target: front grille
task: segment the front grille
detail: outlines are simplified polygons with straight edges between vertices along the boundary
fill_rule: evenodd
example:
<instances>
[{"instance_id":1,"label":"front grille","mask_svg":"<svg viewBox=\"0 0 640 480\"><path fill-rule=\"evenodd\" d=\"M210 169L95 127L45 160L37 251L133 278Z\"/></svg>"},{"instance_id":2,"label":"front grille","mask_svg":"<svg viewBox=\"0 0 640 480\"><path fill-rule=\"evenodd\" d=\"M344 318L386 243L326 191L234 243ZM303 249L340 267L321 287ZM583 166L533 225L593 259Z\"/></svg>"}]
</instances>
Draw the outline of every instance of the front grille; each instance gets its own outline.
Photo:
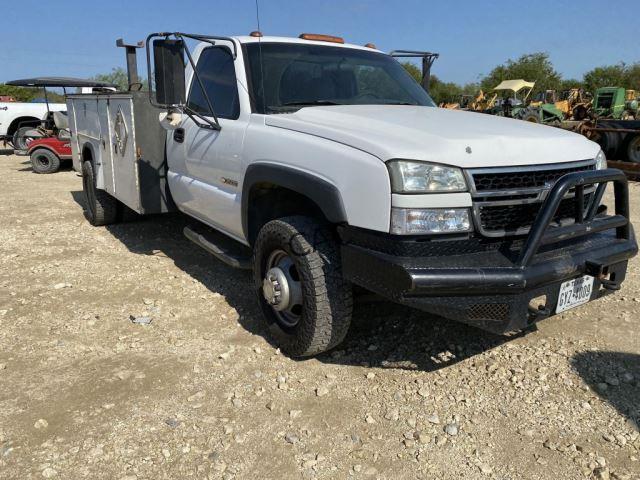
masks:
<instances>
[{"instance_id":1,"label":"front grille","mask_svg":"<svg viewBox=\"0 0 640 480\"><path fill-rule=\"evenodd\" d=\"M521 171L490 173L479 173L473 175L476 191L516 190L520 189L529 188L543 187L547 184L554 182L564 175L570 173L587 170L593 170L593 165L590 169L584 166L544 170L530 171Z\"/></svg>"},{"instance_id":2,"label":"front grille","mask_svg":"<svg viewBox=\"0 0 640 480\"><path fill-rule=\"evenodd\" d=\"M490 231L501 231L512 232L523 231L529 229L535 220L541 206L540 202L518 205L479 206L480 220L483 230ZM576 198L567 198L562 201L554 218L554 221L559 222L568 218L573 218L575 214L576 202ZM585 205L589 203L590 195L585 195Z\"/></svg>"},{"instance_id":3,"label":"front grille","mask_svg":"<svg viewBox=\"0 0 640 480\"><path fill-rule=\"evenodd\" d=\"M469 320L485 320L502 321L508 318L510 309L508 304L500 303L488 303L486 304L474 304L468 307L467 314Z\"/></svg>"},{"instance_id":4,"label":"front grille","mask_svg":"<svg viewBox=\"0 0 640 480\"><path fill-rule=\"evenodd\" d=\"M595 169L595 162L577 162L546 168L519 169L513 168L506 170L493 169L471 170L469 174L472 184L475 222L481 234L491 237L497 237L509 235L522 235L527 234L538 214L545 196L541 194L549 190L559 178L570 173ZM575 192L572 188L566 198L562 201L554 218L557 223L574 218L576 205ZM586 189L584 203L586 209L593 194L593 187Z\"/></svg>"}]
</instances>

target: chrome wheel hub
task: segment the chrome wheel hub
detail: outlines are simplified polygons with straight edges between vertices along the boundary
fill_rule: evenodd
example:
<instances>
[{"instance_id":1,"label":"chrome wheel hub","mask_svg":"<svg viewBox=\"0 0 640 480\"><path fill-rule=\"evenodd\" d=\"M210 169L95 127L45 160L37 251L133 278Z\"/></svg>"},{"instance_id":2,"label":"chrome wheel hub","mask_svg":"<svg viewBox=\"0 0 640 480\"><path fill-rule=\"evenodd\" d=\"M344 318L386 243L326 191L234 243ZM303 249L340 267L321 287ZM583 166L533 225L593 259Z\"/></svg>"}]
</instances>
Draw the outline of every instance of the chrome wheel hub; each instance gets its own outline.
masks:
<instances>
[{"instance_id":1,"label":"chrome wheel hub","mask_svg":"<svg viewBox=\"0 0 640 480\"><path fill-rule=\"evenodd\" d=\"M292 327L296 325L300 319L302 312L302 286L295 263L288 253L282 250L275 250L269 257L266 266L266 272L262 284L262 293L265 300L272 308L279 322L288 327Z\"/></svg>"},{"instance_id":2,"label":"chrome wheel hub","mask_svg":"<svg viewBox=\"0 0 640 480\"><path fill-rule=\"evenodd\" d=\"M263 282L263 293L264 297L267 301L274 309L279 311L286 310L290 302L289 285L286 277L283 271L279 267L274 267L268 271Z\"/></svg>"}]
</instances>

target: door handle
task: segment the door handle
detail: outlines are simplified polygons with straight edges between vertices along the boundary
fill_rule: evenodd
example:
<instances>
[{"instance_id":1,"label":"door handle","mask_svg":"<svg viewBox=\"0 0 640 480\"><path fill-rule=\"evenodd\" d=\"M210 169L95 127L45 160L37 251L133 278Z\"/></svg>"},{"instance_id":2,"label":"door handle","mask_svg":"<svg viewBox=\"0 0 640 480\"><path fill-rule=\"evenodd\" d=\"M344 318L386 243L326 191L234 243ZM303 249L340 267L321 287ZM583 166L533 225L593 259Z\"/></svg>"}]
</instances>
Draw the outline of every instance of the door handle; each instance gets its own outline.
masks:
<instances>
[{"instance_id":1,"label":"door handle","mask_svg":"<svg viewBox=\"0 0 640 480\"><path fill-rule=\"evenodd\" d=\"M174 131L173 138L175 142L180 143L184 141L185 132L183 128L179 128L175 130Z\"/></svg>"}]
</instances>

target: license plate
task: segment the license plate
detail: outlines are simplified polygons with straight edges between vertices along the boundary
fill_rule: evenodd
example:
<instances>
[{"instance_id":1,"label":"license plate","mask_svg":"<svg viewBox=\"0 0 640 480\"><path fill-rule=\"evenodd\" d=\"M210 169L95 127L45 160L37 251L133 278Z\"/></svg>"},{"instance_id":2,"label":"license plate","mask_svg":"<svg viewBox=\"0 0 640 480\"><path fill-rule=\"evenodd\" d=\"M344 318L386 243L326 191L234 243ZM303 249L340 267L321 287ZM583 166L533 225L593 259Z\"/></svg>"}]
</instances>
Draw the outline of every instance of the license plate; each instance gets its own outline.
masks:
<instances>
[{"instance_id":1,"label":"license plate","mask_svg":"<svg viewBox=\"0 0 640 480\"><path fill-rule=\"evenodd\" d=\"M586 275L586 276L581 277L564 282L561 284L560 288L556 313L560 313L584 304L589 301L593 290L594 277Z\"/></svg>"}]
</instances>

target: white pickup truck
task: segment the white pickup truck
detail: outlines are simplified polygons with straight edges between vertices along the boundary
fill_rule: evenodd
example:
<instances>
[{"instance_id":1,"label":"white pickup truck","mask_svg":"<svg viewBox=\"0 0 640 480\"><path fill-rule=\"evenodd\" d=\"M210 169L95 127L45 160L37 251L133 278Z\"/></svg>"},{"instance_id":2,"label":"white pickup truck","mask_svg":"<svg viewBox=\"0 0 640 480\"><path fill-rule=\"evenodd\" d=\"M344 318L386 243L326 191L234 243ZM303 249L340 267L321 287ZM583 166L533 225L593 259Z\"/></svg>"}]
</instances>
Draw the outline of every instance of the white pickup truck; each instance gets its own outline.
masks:
<instances>
[{"instance_id":1,"label":"white pickup truck","mask_svg":"<svg viewBox=\"0 0 640 480\"><path fill-rule=\"evenodd\" d=\"M535 322L621 288L629 260L638 250L630 221L626 178L619 170L609 169L598 144L564 130L475 113L440 109L394 58L369 46L347 45L338 38L304 34L297 38L266 37L255 31L251 36L219 37L171 33L151 34L147 40L147 60L156 91L68 96L68 106L76 170L82 171L89 219L95 226L116 222L124 204L141 214L179 210L194 220L184 234L227 264L253 269L256 297L278 345L291 356L312 356L340 344L349 328L354 284L402 304L499 333L523 329ZM609 183L615 190L615 213L600 203Z\"/></svg>"},{"instance_id":2,"label":"white pickup truck","mask_svg":"<svg viewBox=\"0 0 640 480\"><path fill-rule=\"evenodd\" d=\"M0 141L9 142L15 145L25 132L39 126L46 117L49 111L65 111L67 107L65 103L48 103L49 110L46 103L6 102L0 102Z\"/></svg>"}]
</instances>

